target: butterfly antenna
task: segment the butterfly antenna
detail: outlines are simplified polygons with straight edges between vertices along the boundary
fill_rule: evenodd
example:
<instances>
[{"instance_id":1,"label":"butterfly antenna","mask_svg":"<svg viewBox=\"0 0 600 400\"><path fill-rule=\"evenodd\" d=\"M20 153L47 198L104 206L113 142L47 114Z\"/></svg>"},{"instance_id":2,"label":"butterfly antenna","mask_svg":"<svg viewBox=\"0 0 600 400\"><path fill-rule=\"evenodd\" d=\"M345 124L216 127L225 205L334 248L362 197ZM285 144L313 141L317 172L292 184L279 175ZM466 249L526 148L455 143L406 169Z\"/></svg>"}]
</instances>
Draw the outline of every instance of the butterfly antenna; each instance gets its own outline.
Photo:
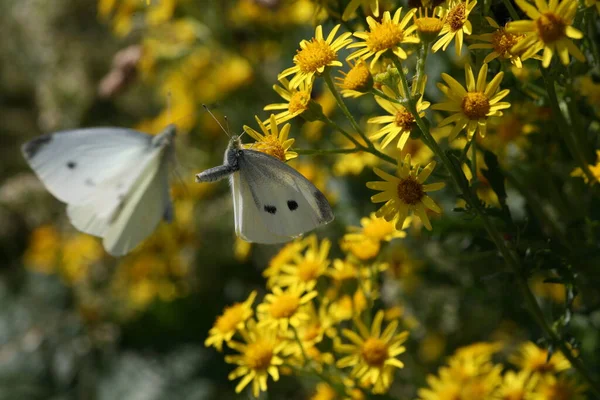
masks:
<instances>
[{"instance_id":1,"label":"butterfly antenna","mask_svg":"<svg viewBox=\"0 0 600 400\"><path fill-rule=\"evenodd\" d=\"M210 110L207 105L204 104L202 105L205 109L217 123L220 127L225 133L228 137L231 137L227 130L225 130L225 129L219 121Z\"/></svg>"}]
</instances>

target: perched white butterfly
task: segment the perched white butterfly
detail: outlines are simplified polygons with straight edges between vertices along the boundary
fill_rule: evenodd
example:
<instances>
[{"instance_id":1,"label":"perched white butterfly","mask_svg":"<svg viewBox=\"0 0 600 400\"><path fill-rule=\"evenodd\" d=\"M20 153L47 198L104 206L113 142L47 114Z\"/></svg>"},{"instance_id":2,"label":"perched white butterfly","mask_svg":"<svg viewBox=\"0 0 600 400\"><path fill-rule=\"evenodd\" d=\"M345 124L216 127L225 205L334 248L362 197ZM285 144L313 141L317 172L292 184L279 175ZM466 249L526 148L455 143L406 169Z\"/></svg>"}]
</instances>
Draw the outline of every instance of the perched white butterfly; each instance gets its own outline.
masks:
<instances>
[{"instance_id":1,"label":"perched white butterfly","mask_svg":"<svg viewBox=\"0 0 600 400\"><path fill-rule=\"evenodd\" d=\"M153 232L161 219L172 220L173 212L169 189L168 164L174 157L173 139L176 131L175 125L170 125L159 135L153 136L133 130L118 128L93 128L72 130L43 135L23 144L22 149L24 157L52 195L61 201L68 204L67 213L72 224L80 231L103 238L103 245L111 255L120 256L129 252Z\"/></svg>"},{"instance_id":2,"label":"perched white butterfly","mask_svg":"<svg viewBox=\"0 0 600 400\"><path fill-rule=\"evenodd\" d=\"M269 244L286 242L333 220L334 216L326 197L308 180L294 169L276 158L260 152L242 148L240 137L234 136L231 140L224 156L224 164L207 170L196 175L196 182L211 182L230 177L233 199L236 234L246 241Z\"/></svg>"}]
</instances>

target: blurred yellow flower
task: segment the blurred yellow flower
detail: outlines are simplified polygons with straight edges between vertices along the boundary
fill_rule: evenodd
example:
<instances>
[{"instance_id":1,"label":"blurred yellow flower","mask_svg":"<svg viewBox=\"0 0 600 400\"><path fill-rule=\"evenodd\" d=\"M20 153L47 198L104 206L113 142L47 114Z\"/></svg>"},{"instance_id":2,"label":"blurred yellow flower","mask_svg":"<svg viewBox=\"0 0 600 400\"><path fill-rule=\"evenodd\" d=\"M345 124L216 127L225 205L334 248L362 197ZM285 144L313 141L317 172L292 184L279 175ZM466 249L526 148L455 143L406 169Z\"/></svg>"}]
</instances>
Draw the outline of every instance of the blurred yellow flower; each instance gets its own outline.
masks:
<instances>
[{"instance_id":1,"label":"blurred yellow flower","mask_svg":"<svg viewBox=\"0 0 600 400\"><path fill-rule=\"evenodd\" d=\"M537 374L531 374L531 371L523 370L517 372L509 370L505 372L502 378L502 382L495 393L492 399L495 400L534 400L534 390L539 380L540 376Z\"/></svg>"},{"instance_id":2,"label":"blurred yellow flower","mask_svg":"<svg viewBox=\"0 0 600 400\"><path fill-rule=\"evenodd\" d=\"M342 20L347 21L351 19L357 9L362 6L362 8L365 14L369 11L375 17L379 17L379 0L350 0L344 11L342 15Z\"/></svg>"},{"instance_id":3,"label":"blurred yellow flower","mask_svg":"<svg viewBox=\"0 0 600 400\"><path fill-rule=\"evenodd\" d=\"M351 68L348 72L341 71L342 77L336 77L337 85L341 88L340 92L343 97L357 98L367 93L373 87L373 79L368 66L361 58L357 62L348 61Z\"/></svg>"},{"instance_id":4,"label":"blurred yellow flower","mask_svg":"<svg viewBox=\"0 0 600 400\"><path fill-rule=\"evenodd\" d=\"M522 59L529 59L543 49L542 64L545 69L549 66L554 53L558 53L559 58L564 65L569 65L569 54L573 55L578 61L585 62L585 56L575 45L571 39L579 39L583 38L583 33L572 26L578 6L577 0L555 0L548 3L544 0L536 0L535 7L524 0L515 0L520 9L532 20L521 20L508 23L506 30L510 33L524 34L526 37L513 46L512 52L523 52Z\"/></svg>"},{"instance_id":5,"label":"blurred yellow flower","mask_svg":"<svg viewBox=\"0 0 600 400\"><path fill-rule=\"evenodd\" d=\"M385 126L374 133L369 137L374 140L382 139L381 146L384 150L391 142L398 138L396 147L402 151L411 134L416 127L415 119L413 115L407 108L400 104L375 95L376 102L386 111L391 115L371 117L367 122L371 124L386 124ZM426 78L421 81L420 88L415 84L412 86L410 96L418 99L415 106L418 113L422 119L425 115L425 111L430 105L429 101L423 101L423 95L426 82ZM400 95L400 100L406 100L410 97L405 91L403 85L399 83L397 89ZM382 90L389 98L397 98L395 91L383 85Z\"/></svg>"},{"instance_id":6,"label":"blurred yellow flower","mask_svg":"<svg viewBox=\"0 0 600 400\"><path fill-rule=\"evenodd\" d=\"M359 316L367 307L367 300L364 293L360 288L351 295L343 295L331 303L329 310L329 314L334 321L339 322L349 320L356 316ZM373 290L370 290L371 299L377 297L377 293ZM373 285L365 284L367 290L369 290Z\"/></svg>"},{"instance_id":7,"label":"blurred yellow flower","mask_svg":"<svg viewBox=\"0 0 600 400\"><path fill-rule=\"evenodd\" d=\"M359 58L365 60L373 56L370 65L371 69L381 56L389 50L399 58L403 60L407 58L407 54L400 44L413 44L419 42L419 38L412 34L416 28L415 24L407 27L417 9L409 10L407 14L400 20L402 9L400 6L392 18L389 11L384 12L383 16L380 22L369 16L367 18L367 23L369 27L369 32L355 32L354 35L363 41L348 45L348 48L362 48L347 56L348 60Z\"/></svg>"},{"instance_id":8,"label":"blurred yellow flower","mask_svg":"<svg viewBox=\"0 0 600 400\"><path fill-rule=\"evenodd\" d=\"M402 238L406 237L406 232L397 229L394 221L390 222L382 217L378 217L375 213L371 213L369 217L363 217L360 222L362 226L361 228L352 226L348 227L349 233L345 234L340 243L342 250L349 252L362 261L375 257L379 253L381 241L390 241L395 238ZM401 228L404 229L408 227L411 220L407 218L404 224Z\"/></svg>"},{"instance_id":9,"label":"blurred yellow flower","mask_svg":"<svg viewBox=\"0 0 600 400\"><path fill-rule=\"evenodd\" d=\"M290 147L294 144L295 139L288 139L288 135L290 130L291 124L285 124L281 130L279 130L275 117L272 113L269 120L270 124L266 127L256 115L255 117L256 121L264 134L260 133L245 124L243 127L244 131L250 135L256 142L244 145L245 148L250 148L272 156L284 162L297 157L298 155L295 151L290 151Z\"/></svg>"},{"instance_id":10,"label":"blurred yellow flower","mask_svg":"<svg viewBox=\"0 0 600 400\"><path fill-rule=\"evenodd\" d=\"M350 32L343 33L335 40L335 36L340 27L338 23L324 40L322 25L317 26L314 37L309 41L305 40L300 42L300 47L293 59L295 66L285 70L278 76L281 78L294 74L290 82L290 88L296 88L303 82L309 84L313 82L314 76L323 73L326 67L337 66L342 66L341 62L337 60L337 52L347 46L352 41Z\"/></svg>"},{"instance_id":11,"label":"blurred yellow flower","mask_svg":"<svg viewBox=\"0 0 600 400\"><path fill-rule=\"evenodd\" d=\"M492 117L499 117L503 115L502 110L509 108L511 103L500 101L510 93L509 89L499 90L500 84L504 76L504 72L500 72L487 84L488 64L484 64L479 71L476 81L471 67L468 63L465 67L466 89L452 77L446 73L442 73L442 78L446 84L438 83L437 85L447 98L444 102L433 105L431 109L454 113L440 122L438 126L442 127L451 124L455 124L448 138L451 142L465 128L467 132L467 136L470 140L476 132L482 137L486 135L488 119Z\"/></svg>"},{"instance_id":12,"label":"blurred yellow flower","mask_svg":"<svg viewBox=\"0 0 600 400\"><path fill-rule=\"evenodd\" d=\"M333 263L333 268L331 268L329 272L329 276L333 279L334 284L341 287L345 282L359 278L358 277L358 272L359 266L355 263L353 259L347 258L345 259L347 260L335 259Z\"/></svg>"},{"instance_id":13,"label":"blurred yellow flower","mask_svg":"<svg viewBox=\"0 0 600 400\"><path fill-rule=\"evenodd\" d=\"M297 87L292 88L289 81L285 78L281 78L279 79L281 86L275 84L273 88L287 103L276 103L268 105L264 107L264 111L285 110L275 115L276 122L279 124L287 121L296 117L309 109L311 99L312 87L312 82L302 81Z\"/></svg>"},{"instance_id":14,"label":"blurred yellow flower","mask_svg":"<svg viewBox=\"0 0 600 400\"><path fill-rule=\"evenodd\" d=\"M532 399L533 400L583 400L588 399L585 393L588 388L584 385L579 383L573 378L565 376L556 376L549 374L543 375Z\"/></svg>"},{"instance_id":15,"label":"blurred yellow flower","mask_svg":"<svg viewBox=\"0 0 600 400\"><path fill-rule=\"evenodd\" d=\"M237 355L230 355L225 357L226 362L238 365L236 369L229 374L228 379L233 380L242 377L241 381L237 385L235 389L236 393L240 393L246 386L252 383L252 393L254 397L258 397L260 393L267 390L267 382L269 375L276 382L279 378L279 369L284 362L281 355L282 351L285 347L285 342L279 339L277 329L260 328L251 320L247 329L244 329L240 331L245 343L232 341L228 343L229 347L241 354Z\"/></svg>"},{"instance_id":16,"label":"blurred yellow flower","mask_svg":"<svg viewBox=\"0 0 600 400\"><path fill-rule=\"evenodd\" d=\"M284 245L275 256L273 256L269 263L267 268L263 271L263 275L267 280L267 288L270 288L274 286L279 278L281 272L281 268L292 261L296 255L303 251L304 248L310 243L309 241L312 236L308 236L310 237L297 239Z\"/></svg>"},{"instance_id":17,"label":"blurred yellow flower","mask_svg":"<svg viewBox=\"0 0 600 400\"><path fill-rule=\"evenodd\" d=\"M358 151L353 153L339 155L336 159L333 169L333 174L337 176L358 175L367 167L371 168L379 164L379 158L373 154L363 151Z\"/></svg>"},{"instance_id":18,"label":"blurred yellow flower","mask_svg":"<svg viewBox=\"0 0 600 400\"><path fill-rule=\"evenodd\" d=\"M300 285L291 286L284 290L278 286L272 287L272 293L266 295L263 302L257 306L257 311L259 318L259 327L278 327L282 332L286 332L291 325L294 329L302 323L310 319L306 305L319 294L315 291L306 291L306 288Z\"/></svg>"},{"instance_id":19,"label":"blurred yellow flower","mask_svg":"<svg viewBox=\"0 0 600 400\"><path fill-rule=\"evenodd\" d=\"M42 225L33 230L30 236L28 247L23 257L23 261L28 269L45 274L50 274L55 272L61 245L61 238L59 233L53 225Z\"/></svg>"},{"instance_id":20,"label":"blurred yellow flower","mask_svg":"<svg viewBox=\"0 0 600 400\"><path fill-rule=\"evenodd\" d=\"M319 242L314 234L307 238L308 245L303 254L298 252L294 254L291 262L282 266L280 270L280 274L275 282L277 286L284 287L298 285L303 285L307 290L311 290L316 286L318 278L326 274L328 268L330 263L328 256L331 247L331 243L327 238Z\"/></svg>"},{"instance_id":21,"label":"blurred yellow flower","mask_svg":"<svg viewBox=\"0 0 600 400\"><path fill-rule=\"evenodd\" d=\"M551 358L548 361L548 350L540 348L535 344L531 342L527 342L521 345L517 353L512 355L509 359L510 361L521 369L532 372L539 372L544 373L548 372L553 373L560 372L571 368L571 364L564 356L561 352L557 351L553 353Z\"/></svg>"},{"instance_id":22,"label":"blurred yellow flower","mask_svg":"<svg viewBox=\"0 0 600 400\"><path fill-rule=\"evenodd\" d=\"M409 333L405 331L396 335L398 324L397 320L390 322L382 333L382 324L384 312L380 310L375 316L370 331L358 318L354 318L354 324L359 333L346 329L341 332L352 344L343 344L339 342L334 345L336 352L350 354L337 361L336 365L340 368L352 367L351 375L357 378L361 383L371 385L373 393L385 393L389 388L393 380L394 368L403 368L404 364L395 357L405 352L405 347L401 345L406 341Z\"/></svg>"},{"instance_id":23,"label":"blurred yellow flower","mask_svg":"<svg viewBox=\"0 0 600 400\"><path fill-rule=\"evenodd\" d=\"M596 180L597 181L591 183L594 184L597 182L600 182L600 150L596 150L596 157L597 161L595 165L589 165L589 167ZM575 177L582 177L585 183L590 183L588 178L586 174L584 174L582 169L578 167L571 172L570 176Z\"/></svg>"},{"instance_id":24,"label":"blurred yellow flower","mask_svg":"<svg viewBox=\"0 0 600 400\"><path fill-rule=\"evenodd\" d=\"M595 6L596 9L599 14L600 14L600 1L596 0L585 0L584 3L586 7L591 7Z\"/></svg>"},{"instance_id":25,"label":"blurred yellow flower","mask_svg":"<svg viewBox=\"0 0 600 400\"><path fill-rule=\"evenodd\" d=\"M486 64L497 58L508 60L515 66L518 68L522 68L522 61L520 56L523 51L519 52L513 52L513 46L526 37L524 34L513 33L507 32L505 28L500 27L496 21L490 17L485 17L487 21L495 30L494 32L477 35L473 35L472 38L486 43L473 44L467 47L470 49L489 49L493 51L484 58L483 63Z\"/></svg>"},{"instance_id":26,"label":"blurred yellow flower","mask_svg":"<svg viewBox=\"0 0 600 400\"><path fill-rule=\"evenodd\" d=\"M68 283L73 283L82 280L88 274L89 268L92 264L100 261L104 255L104 250L99 240L95 237L84 234L77 234L65 240L62 247L61 268L61 273Z\"/></svg>"},{"instance_id":27,"label":"blurred yellow flower","mask_svg":"<svg viewBox=\"0 0 600 400\"><path fill-rule=\"evenodd\" d=\"M471 12L477 4L476 0L472 1L466 0L467 1L457 0L450 2L450 8L446 15L444 26L439 34L441 37L432 47L433 52L436 52L441 49L445 51L451 42L456 38L455 43L456 55L460 56L464 39L464 35L471 35L472 31L472 24L468 19Z\"/></svg>"},{"instance_id":28,"label":"blurred yellow flower","mask_svg":"<svg viewBox=\"0 0 600 400\"><path fill-rule=\"evenodd\" d=\"M206 339L204 343L206 347L214 346L218 351L222 351L223 342L229 342L237 331L244 329L246 321L247 321L252 317L253 313L252 305L258 292L253 291L247 299L246 301L234 304L225 308L223 312L216 320L212 328L210 329L208 338Z\"/></svg>"},{"instance_id":29,"label":"blurred yellow flower","mask_svg":"<svg viewBox=\"0 0 600 400\"><path fill-rule=\"evenodd\" d=\"M428 230L433 229L425 209L429 209L437 213L441 213L441 209L426 193L439 190L446 186L442 182L430 184L423 184L436 166L435 160L431 162L419 172L419 165L411 166L411 157L408 153L402 162L399 158L398 163L397 176L391 175L378 168L374 168L374 172L385 181L367 182L367 187L381 192L371 197L371 201L375 203L386 202L377 212L377 216L382 217L387 221L395 221L396 229L401 229L410 213L414 213L423 223Z\"/></svg>"}]
</instances>

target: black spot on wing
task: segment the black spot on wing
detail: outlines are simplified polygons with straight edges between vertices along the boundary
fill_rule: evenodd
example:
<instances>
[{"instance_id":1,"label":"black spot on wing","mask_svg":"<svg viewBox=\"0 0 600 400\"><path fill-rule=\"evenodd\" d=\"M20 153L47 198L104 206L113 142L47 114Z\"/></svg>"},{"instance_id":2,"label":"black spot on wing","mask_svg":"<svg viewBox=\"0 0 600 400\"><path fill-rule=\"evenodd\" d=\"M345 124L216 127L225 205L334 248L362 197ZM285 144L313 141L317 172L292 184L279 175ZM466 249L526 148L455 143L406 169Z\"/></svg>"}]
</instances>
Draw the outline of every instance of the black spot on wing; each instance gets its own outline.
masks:
<instances>
[{"instance_id":1,"label":"black spot on wing","mask_svg":"<svg viewBox=\"0 0 600 400\"><path fill-rule=\"evenodd\" d=\"M333 214L331 210L331 207L328 202L326 198L320 191L316 190L313 194L317 203L317 206L319 211L320 221L325 223L330 222L333 218Z\"/></svg>"},{"instance_id":2,"label":"black spot on wing","mask_svg":"<svg viewBox=\"0 0 600 400\"><path fill-rule=\"evenodd\" d=\"M71 170L76 168L77 164L77 163L73 161L69 161L69 163L68 161L66 165L70 170L71 168Z\"/></svg>"},{"instance_id":3,"label":"black spot on wing","mask_svg":"<svg viewBox=\"0 0 600 400\"><path fill-rule=\"evenodd\" d=\"M277 209L275 206L271 205L264 205L264 209L267 213L274 214L276 213Z\"/></svg>"},{"instance_id":4,"label":"black spot on wing","mask_svg":"<svg viewBox=\"0 0 600 400\"><path fill-rule=\"evenodd\" d=\"M28 159L34 158L41 148L42 148L52 140L52 135L43 135L28 142L23 145L22 149L25 155Z\"/></svg>"},{"instance_id":5,"label":"black spot on wing","mask_svg":"<svg viewBox=\"0 0 600 400\"><path fill-rule=\"evenodd\" d=\"M296 201L292 200L288 200L287 203L287 205L290 211L293 211L297 209L298 207L298 203Z\"/></svg>"}]
</instances>

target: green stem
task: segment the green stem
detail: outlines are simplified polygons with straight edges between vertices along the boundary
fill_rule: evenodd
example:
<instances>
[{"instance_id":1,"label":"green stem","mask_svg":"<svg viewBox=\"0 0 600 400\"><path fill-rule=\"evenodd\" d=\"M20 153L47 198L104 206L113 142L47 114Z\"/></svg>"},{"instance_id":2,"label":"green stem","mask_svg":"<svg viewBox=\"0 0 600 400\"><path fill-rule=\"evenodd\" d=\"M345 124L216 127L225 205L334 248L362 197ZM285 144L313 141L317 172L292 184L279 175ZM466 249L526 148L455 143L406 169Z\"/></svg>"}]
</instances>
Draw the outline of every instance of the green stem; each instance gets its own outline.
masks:
<instances>
[{"instance_id":1,"label":"green stem","mask_svg":"<svg viewBox=\"0 0 600 400\"><path fill-rule=\"evenodd\" d=\"M477 133L476 131L473 135L472 142L472 149L471 147L472 153L471 167L472 169L472 182L473 182L477 181L478 177L477 172L477 143L476 141Z\"/></svg>"},{"instance_id":2,"label":"green stem","mask_svg":"<svg viewBox=\"0 0 600 400\"><path fill-rule=\"evenodd\" d=\"M359 148L355 147L350 149L292 149L300 155L321 155L342 154L346 154L359 152L364 150Z\"/></svg>"},{"instance_id":3,"label":"green stem","mask_svg":"<svg viewBox=\"0 0 600 400\"><path fill-rule=\"evenodd\" d=\"M556 93L554 81L546 68L541 68L542 73L548 94L550 105L560 133L562 135L571 155L577 163L591 183L596 182L596 178L590 169L585 157L584 153L580 146L578 141L571 135L572 130L565 120L559 105L558 98Z\"/></svg>"},{"instance_id":4,"label":"green stem","mask_svg":"<svg viewBox=\"0 0 600 400\"><path fill-rule=\"evenodd\" d=\"M393 98L387 95L382 91L378 89L372 87L371 92L371 93L376 96L380 97L388 101L404 106L404 103L396 98Z\"/></svg>"},{"instance_id":5,"label":"green stem","mask_svg":"<svg viewBox=\"0 0 600 400\"><path fill-rule=\"evenodd\" d=\"M464 147L460 157L459 160L460 165L462 165L464 162L469 149L470 149L470 147L476 138L476 134L475 136L474 134L470 141L469 139L468 141L465 147Z\"/></svg>"},{"instance_id":6,"label":"green stem","mask_svg":"<svg viewBox=\"0 0 600 400\"><path fill-rule=\"evenodd\" d=\"M350 133L345 130L332 120L323 114L321 120L323 121L333 128L339 132L349 140L356 146L354 147L362 148L366 147L363 145L354 138Z\"/></svg>"},{"instance_id":7,"label":"green stem","mask_svg":"<svg viewBox=\"0 0 600 400\"><path fill-rule=\"evenodd\" d=\"M513 273L520 291L524 298L528 310L538 325L550 339L552 343L556 344L571 364L581 375L596 394L600 395L600 386L592 378L580 359L575 357L565 342L547 322L539 305L529 287L524 270L517 255L508 247L500 233L489 219L480 201L473 193L461 170L453 164L431 135L425 123L416 111L414 99L410 98L409 108L413 115L417 124L421 131L425 142L429 145L431 149L441 160L443 165L449 172L454 183L473 210L479 217L484 228L502 256L506 264ZM405 89L409 86L399 63L394 56L394 62L399 71L402 84Z\"/></svg>"},{"instance_id":8,"label":"green stem","mask_svg":"<svg viewBox=\"0 0 600 400\"><path fill-rule=\"evenodd\" d=\"M422 42L422 44L419 58L417 59L416 74L416 86L418 90L421 90L422 84L425 77L425 65L429 50L429 43ZM407 95L411 95L408 93L407 91Z\"/></svg>"},{"instance_id":9,"label":"green stem","mask_svg":"<svg viewBox=\"0 0 600 400\"><path fill-rule=\"evenodd\" d=\"M521 19L519 16L517 11L512 4L510 0L503 0L503 2L509 13L513 21L516 21Z\"/></svg>"}]
</instances>

